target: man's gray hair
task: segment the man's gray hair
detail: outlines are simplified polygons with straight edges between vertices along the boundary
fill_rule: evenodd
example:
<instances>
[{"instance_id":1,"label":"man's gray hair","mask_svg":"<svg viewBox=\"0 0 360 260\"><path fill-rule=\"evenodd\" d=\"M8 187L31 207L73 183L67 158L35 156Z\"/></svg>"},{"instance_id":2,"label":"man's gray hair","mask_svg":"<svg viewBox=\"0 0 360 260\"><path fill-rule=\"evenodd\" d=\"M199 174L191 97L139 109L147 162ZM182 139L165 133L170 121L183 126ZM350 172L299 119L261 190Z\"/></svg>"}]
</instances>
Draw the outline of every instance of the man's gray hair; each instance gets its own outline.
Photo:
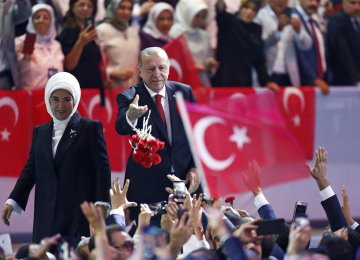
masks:
<instances>
[{"instance_id":1,"label":"man's gray hair","mask_svg":"<svg viewBox=\"0 0 360 260\"><path fill-rule=\"evenodd\" d=\"M159 47L150 47L146 48L139 53L138 60L138 64L139 68L141 68L143 64L142 60L143 56L148 56L155 55L160 56L166 59L169 66L170 64L170 62L167 54L164 49L163 49Z\"/></svg>"}]
</instances>

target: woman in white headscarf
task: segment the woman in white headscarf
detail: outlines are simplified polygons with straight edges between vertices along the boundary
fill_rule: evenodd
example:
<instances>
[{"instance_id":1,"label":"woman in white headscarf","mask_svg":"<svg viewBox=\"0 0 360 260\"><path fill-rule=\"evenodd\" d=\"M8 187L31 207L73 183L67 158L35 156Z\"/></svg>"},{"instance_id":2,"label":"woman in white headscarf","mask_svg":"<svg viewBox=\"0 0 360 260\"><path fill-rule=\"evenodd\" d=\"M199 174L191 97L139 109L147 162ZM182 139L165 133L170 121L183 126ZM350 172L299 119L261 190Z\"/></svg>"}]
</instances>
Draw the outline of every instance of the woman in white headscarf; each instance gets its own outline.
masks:
<instances>
[{"instance_id":1,"label":"woman in white headscarf","mask_svg":"<svg viewBox=\"0 0 360 260\"><path fill-rule=\"evenodd\" d=\"M18 88L29 89L35 89L44 88L49 77L50 76L57 72L63 71L64 56L59 42L55 40L56 35L55 18L53 10L51 6L46 4L41 3L33 6L32 9L32 15L29 19L26 29L28 34L36 34L36 39L34 49L32 54L24 54L23 49L26 36L24 35L16 38L15 41L18 64L19 72L19 84Z\"/></svg>"},{"instance_id":2,"label":"woman in white headscarf","mask_svg":"<svg viewBox=\"0 0 360 260\"><path fill-rule=\"evenodd\" d=\"M171 27L173 23L173 8L169 3L159 2L154 5L150 10L147 21L144 26L140 32L141 46L141 50L150 47L163 47L170 39L169 32Z\"/></svg>"},{"instance_id":3,"label":"woman in white headscarf","mask_svg":"<svg viewBox=\"0 0 360 260\"><path fill-rule=\"evenodd\" d=\"M59 72L48 80L45 90L45 101L47 110L53 120L34 128L32 142L28 160L22 171L18 180L5 205L2 216L4 223L8 225L12 210L19 214L25 209L30 192L35 184L35 202L33 236L33 241L38 243L42 238L51 236L59 232L72 246L76 246L82 236L89 236L88 224L80 209L80 204L84 201L96 202L100 205L108 205L109 201L110 177L110 169L102 127L100 122L80 117L76 110L79 104L81 95L79 83L74 76L66 72Z\"/></svg>"},{"instance_id":4,"label":"woman in white headscarf","mask_svg":"<svg viewBox=\"0 0 360 260\"><path fill-rule=\"evenodd\" d=\"M133 0L112 0L108 6L105 21L96 27L98 37L102 51L108 61L106 72L109 82L111 82L110 86L114 87L127 88L134 84L138 81L137 64L137 59L140 47L140 38L138 34L138 28L128 25L132 16L132 12L134 3Z\"/></svg>"},{"instance_id":5,"label":"woman in white headscarf","mask_svg":"<svg viewBox=\"0 0 360 260\"><path fill-rule=\"evenodd\" d=\"M170 30L169 35L173 38L175 38L182 34L186 36L187 43L195 63L195 66L198 71L203 86L211 86L209 77L214 74L218 65L217 61L214 59L212 49L210 43L210 38L208 33L204 30L206 23L208 8L207 4L202 0L180 0L175 9L175 19L174 24Z\"/></svg>"}]
</instances>

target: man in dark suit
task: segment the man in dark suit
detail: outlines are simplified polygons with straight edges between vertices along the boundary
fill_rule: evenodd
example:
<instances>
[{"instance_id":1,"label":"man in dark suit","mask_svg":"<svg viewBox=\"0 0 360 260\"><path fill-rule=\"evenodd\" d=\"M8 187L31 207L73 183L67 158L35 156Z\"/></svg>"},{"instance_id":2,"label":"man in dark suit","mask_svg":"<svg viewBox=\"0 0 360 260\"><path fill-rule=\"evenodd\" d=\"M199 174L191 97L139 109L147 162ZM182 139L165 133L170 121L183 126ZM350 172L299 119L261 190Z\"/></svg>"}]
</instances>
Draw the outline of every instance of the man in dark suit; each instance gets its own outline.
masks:
<instances>
[{"instance_id":1,"label":"man in dark suit","mask_svg":"<svg viewBox=\"0 0 360 260\"><path fill-rule=\"evenodd\" d=\"M190 86L176 82L167 81L169 73L170 62L166 53L163 49L156 47L152 47L143 50L139 56L138 63L140 75L143 81L117 95L118 113L115 128L120 135L130 135L135 133L133 128L141 129L143 126L143 118L148 116L151 110L148 124L152 127L152 135L165 143L165 148L159 152L161 159L161 163L150 168L144 168L133 160L130 155L127 164L125 174L125 179L130 179L131 183L127 195L129 200L139 203L152 203L160 201L167 200L168 194L164 189L172 184L166 176L172 173L181 179L190 182L189 191L194 192L198 187L200 183L199 177L194 164L189 145L181 119L176 107L175 92L180 91L188 102L195 102L194 96Z\"/></svg>"},{"instance_id":2,"label":"man in dark suit","mask_svg":"<svg viewBox=\"0 0 360 260\"><path fill-rule=\"evenodd\" d=\"M76 110L79 103L81 94L79 84L75 77L65 72L60 72L51 77L47 83L45 90L45 101L47 109L53 120L35 128L33 132L32 144L27 162L18 180L5 205L2 217L5 224L9 225L9 219L13 210L18 213L25 209L30 192L35 184L35 202L33 236L33 241L38 242L43 238L59 233L73 246L77 245L82 236L89 236L89 227L87 221L81 212L80 205L83 201L90 201L105 206L109 204L110 174L110 167L101 123L96 121L80 117Z\"/></svg>"},{"instance_id":3,"label":"man in dark suit","mask_svg":"<svg viewBox=\"0 0 360 260\"><path fill-rule=\"evenodd\" d=\"M343 9L334 15L329 19L327 33L327 55L329 68L330 68L333 75L333 81L332 85L343 85L360 86L360 6L360 0L343 0Z\"/></svg>"},{"instance_id":4,"label":"man in dark suit","mask_svg":"<svg viewBox=\"0 0 360 260\"><path fill-rule=\"evenodd\" d=\"M301 49L297 44L295 46L299 69L301 84L303 86L318 86L324 95L329 93L329 86L325 80L327 71L325 55L325 42L322 30L321 30L317 13L320 2L316 0L300 0L298 5L293 9L294 15L298 16L306 32L312 38L312 45L310 49L306 50Z\"/></svg>"}]
</instances>

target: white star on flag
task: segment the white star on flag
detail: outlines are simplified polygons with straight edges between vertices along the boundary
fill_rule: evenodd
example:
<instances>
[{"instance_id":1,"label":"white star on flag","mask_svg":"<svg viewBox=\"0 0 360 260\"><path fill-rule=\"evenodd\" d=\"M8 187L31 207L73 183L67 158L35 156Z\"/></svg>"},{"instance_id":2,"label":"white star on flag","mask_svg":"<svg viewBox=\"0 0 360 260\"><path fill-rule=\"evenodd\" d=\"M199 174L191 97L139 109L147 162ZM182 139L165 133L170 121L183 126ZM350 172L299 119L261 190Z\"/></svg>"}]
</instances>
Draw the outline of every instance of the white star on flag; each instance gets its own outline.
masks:
<instances>
[{"instance_id":1,"label":"white star on flag","mask_svg":"<svg viewBox=\"0 0 360 260\"><path fill-rule=\"evenodd\" d=\"M299 115L297 115L299 114L295 115L292 119L294 126L298 127L299 125L300 127L301 120Z\"/></svg>"},{"instance_id":2,"label":"white star on flag","mask_svg":"<svg viewBox=\"0 0 360 260\"><path fill-rule=\"evenodd\" d=\"M1 130L2 141L9 141L10 132L8 132L6 128L2 131Z\"/></svg>"},{"instance_id":3,"label":"white star on flag","mask_svg":"<svg viewBox=\"0 0 360 260\"><path fill-rule=\"evenodd\" d=\"M229 139L231 142L235 142L238 148L238 149L242 149L245 143L251 143L251 139L247 136L247 129L246 127L240 128L236 126L233 126L233 133L230 137Z\"/></svg>"}]
</instances>

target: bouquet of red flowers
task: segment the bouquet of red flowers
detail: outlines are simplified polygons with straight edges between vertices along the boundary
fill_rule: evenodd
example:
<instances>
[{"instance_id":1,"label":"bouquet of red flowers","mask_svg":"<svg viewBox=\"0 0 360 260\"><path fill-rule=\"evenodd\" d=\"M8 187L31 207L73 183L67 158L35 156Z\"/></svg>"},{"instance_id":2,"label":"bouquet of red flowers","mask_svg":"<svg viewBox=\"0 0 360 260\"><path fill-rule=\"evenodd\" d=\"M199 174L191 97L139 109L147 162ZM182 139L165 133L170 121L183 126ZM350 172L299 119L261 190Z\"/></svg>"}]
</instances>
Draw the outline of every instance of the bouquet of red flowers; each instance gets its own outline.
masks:
<instances>
[{"instance_id":1,"label":"bouquet of red flowers","mask_svg":"<svg viewBox=\"0 0 360 260\"><path fill-rule=\"evenodd\" d=\"M231 207L233 207L233 203L235 199L235 197L234 196L230 196L226 198L225 201L225 202L230 204Z\"/></svg>"},{"instance_id":2,"label":"bouquet of red flowers","mask_svg":"<svg viewBox=\"0 0 360 260\"><path fill-rule=\"evenodd\" d=\"M151 135L151 126L148 126L148 122L150 115L150 110L148 116L148 117L144 119L143 127L141 130L134 128L136 134L132 135L129 141L130 144L133 149L132 159L139 164L145 168L149 168L153 165L157 165L161 162L161 158L157 151L164 149L165 144Z\"/></svg>"}]
</instances>

